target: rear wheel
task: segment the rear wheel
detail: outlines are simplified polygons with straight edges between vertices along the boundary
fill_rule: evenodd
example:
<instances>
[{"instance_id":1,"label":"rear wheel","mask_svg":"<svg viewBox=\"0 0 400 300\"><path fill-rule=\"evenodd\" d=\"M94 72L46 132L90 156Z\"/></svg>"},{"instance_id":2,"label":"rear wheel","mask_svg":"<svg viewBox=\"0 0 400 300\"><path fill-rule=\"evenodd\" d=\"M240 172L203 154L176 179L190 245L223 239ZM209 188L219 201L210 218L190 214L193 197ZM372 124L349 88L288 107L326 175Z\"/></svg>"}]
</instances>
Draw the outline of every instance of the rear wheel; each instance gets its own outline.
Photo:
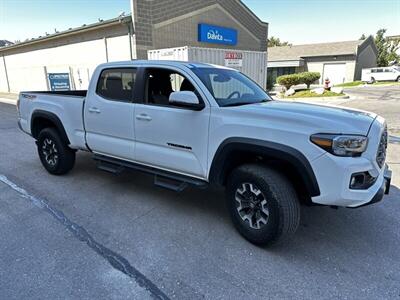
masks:
<instances>
[{"instance_id":1,"label":"rear wheel","mask_svg":"<svg viewBox=\"0 0 400 300\"><path fill-rule=\"evenodd\" d=\"M300 207L295 190L285 177L276 171L262 166L249 164L241 166L236 169L231 173L227 186L227 199L231 217L236 228L246 239L255 244L262 245L267 245L286 240L294 234L299 224L300 216Z\"/></svg>"},{"instance_id":2,"label":"rear wheel","mask_svg":"<svg viewBox=\"0 0 400 300\"><path fill-rule=\"evenodd\" d=\"M400 75L397 79L397 82L400 82Z\"/></svg>"},{"instance_id":3,"label":"rear wheel","mask_svg":"<svg viewBox=\"0 0 400 300\"><path fill-rule=\"evenodd\" d=\"M373 83L377 82L376 81L374 77L371 77L371 79L369 83L373 84Z\"/></svg>"},{"instance_id":4,"label":"rear wheel","mask_svg":"<svg viewBox=\"0 0 400 300\"><path fill-rule=\"evenodd\" d=\"M54 175L60 175L68 173L73 167L75 162L75 151L68 147L68 146L61 138L59 134L56 129L52 128L44 128L39 134L37 143L38 149L38 153L43 166L50 173Z\"/></svg>"}]
</instances>

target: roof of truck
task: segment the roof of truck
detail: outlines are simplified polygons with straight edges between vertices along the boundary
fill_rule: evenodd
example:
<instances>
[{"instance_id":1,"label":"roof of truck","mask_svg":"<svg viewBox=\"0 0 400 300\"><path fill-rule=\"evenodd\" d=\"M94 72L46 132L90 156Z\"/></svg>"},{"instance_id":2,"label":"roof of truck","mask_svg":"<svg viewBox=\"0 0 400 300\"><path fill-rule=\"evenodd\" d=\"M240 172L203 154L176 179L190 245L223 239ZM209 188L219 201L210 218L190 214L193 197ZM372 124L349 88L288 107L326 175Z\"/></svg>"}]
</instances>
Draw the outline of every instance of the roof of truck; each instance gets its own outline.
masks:
<instances>
[{"instance_id":1,"label":"roof of truck","mask_svg":"<svg viewBox=\"0 0 400 300\"><path fill-rule=\"evenodd\" d=\"M207 63L193 62L177 61L171 60L133 60L129 61L110 62L106 63L100 65L103 67L113 67L117 66L136 65L149 65L172 66L184 66L190 68L207 68L214 67L212 68L230 69L232 68L230 68L218 65L210 64Z\"/></svg>"}]
</instances>

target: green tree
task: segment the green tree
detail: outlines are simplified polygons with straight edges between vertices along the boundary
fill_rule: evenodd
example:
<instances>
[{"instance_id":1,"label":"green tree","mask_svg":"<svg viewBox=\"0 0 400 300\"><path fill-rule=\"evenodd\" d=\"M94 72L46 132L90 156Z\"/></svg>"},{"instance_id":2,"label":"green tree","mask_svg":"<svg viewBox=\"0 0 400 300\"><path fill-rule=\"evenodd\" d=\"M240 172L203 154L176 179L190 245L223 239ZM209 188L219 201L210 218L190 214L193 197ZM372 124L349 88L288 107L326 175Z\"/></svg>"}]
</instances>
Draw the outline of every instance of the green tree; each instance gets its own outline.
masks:
<instances>
[{"instance_id":1,"label":"green tree","mask_svg":"<svg viewBox=\"0 0 400 300\"><path fill-rule=\"evenodd\" d=\"M366 35L364 34L363 33L359 40L365 40L366 39Z\"/></svg>"},{"instance_id":2,"label":"green tree","mask_svg":"<svg viewBox=\"0 0 400 300\"><path fill-rule=\"evenodd\" d=\"M271 36L268 40L268 47L285 46L290 46L293 44L289 44L291 43L284 41L286 42L281 42L280 39L273 36Z\"/></svg>"},{"instance_id":3,"label":"green tree","mask_svg":"<svg viewBox=\"0 0 400 300\"><path fill-rule=\"evenodd\" d=\"M400 42L399 40L389 40L386 36L385 38L386 29L379 29L376 34L375 39L375 43L378 50L377 61L377 65L380 67L385 67L389 65L389 63L396 62L398 62L400 59L399 55L395 52L400 48L399 42Z\"/></svg>"}]
</instances>

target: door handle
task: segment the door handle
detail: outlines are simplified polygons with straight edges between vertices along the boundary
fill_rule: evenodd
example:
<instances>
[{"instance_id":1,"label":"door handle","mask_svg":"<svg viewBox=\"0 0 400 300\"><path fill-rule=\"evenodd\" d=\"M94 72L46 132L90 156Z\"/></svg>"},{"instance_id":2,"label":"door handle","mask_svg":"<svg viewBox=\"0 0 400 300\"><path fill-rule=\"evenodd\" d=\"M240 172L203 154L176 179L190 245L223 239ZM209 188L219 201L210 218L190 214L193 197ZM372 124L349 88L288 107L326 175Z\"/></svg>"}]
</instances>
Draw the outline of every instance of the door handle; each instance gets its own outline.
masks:
<instances>
[{"instance_id":1,"label":"door handle","mask_svg":"<svg viewBox=\"0 0 400 300\"><path fill-rule=\"evenodd\" d=\"M99 109L95 107L90 107L88 110L89 112L94 113L100 113L101 112L100 109Z\"/></svg>"},{"instance_id":2,"label":"door handle","mask_svg":"<svg viewBox=\"0 0 400 300\"><path fill-rule=\"evenodd\" d=\"M152 119L151 117L146 114L139 114L141 115L137 115L136 118L138 120L147 121L151 121Z\"/></svg>"}]
</instances>

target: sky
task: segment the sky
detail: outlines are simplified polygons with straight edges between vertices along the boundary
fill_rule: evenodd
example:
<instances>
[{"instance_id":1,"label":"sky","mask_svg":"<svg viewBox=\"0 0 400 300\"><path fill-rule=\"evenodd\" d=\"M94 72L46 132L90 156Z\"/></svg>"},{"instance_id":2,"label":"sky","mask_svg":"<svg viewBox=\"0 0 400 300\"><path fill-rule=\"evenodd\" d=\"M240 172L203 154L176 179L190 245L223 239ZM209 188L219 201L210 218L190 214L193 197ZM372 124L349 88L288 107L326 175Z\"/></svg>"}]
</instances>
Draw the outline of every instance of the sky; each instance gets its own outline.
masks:
<instances>
[{"instance_id":1,"label":"sky","mask_svg":"<svg viewBox=\"0 0 400 300\"><path fill-rule=\"evenodd\" d=\"M400 0L263 0L242 0L262 20L269 23L269 36L277 37L284 41L297 44L352 40L358 39L363 33L367 35L375 33L379 28L387 28L387 35L400 35ZM116 17L122 12L130 13L130 0L0 0L0 39L6 39L12 41L42 36L46 33L53 33L55 29L61 31L69 28L97 22L98 18L105 19Z\"/></svg>"}]
</instances>

